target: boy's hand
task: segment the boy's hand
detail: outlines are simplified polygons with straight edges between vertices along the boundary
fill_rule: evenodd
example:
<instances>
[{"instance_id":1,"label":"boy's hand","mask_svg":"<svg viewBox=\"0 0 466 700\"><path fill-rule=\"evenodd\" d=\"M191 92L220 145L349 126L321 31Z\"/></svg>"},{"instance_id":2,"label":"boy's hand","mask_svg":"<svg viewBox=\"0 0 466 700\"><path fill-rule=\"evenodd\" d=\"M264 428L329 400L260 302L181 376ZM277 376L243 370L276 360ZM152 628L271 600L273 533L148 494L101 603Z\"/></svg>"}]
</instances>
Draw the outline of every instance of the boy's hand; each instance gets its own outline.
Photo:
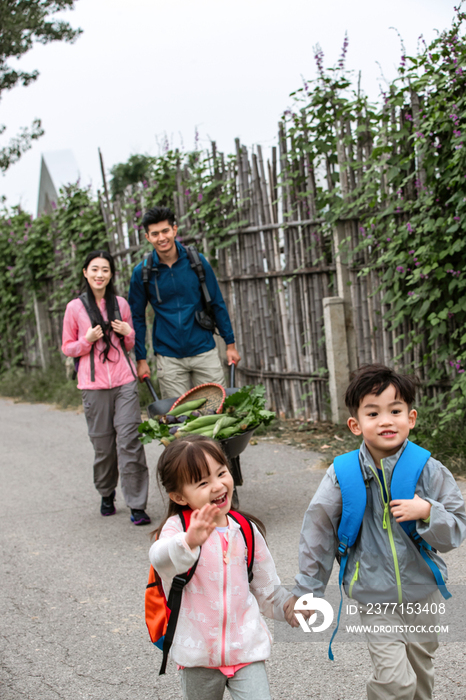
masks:
<instances>
[{"instance_id":1,"label":"boy's hand","mask_svg":"<svg viewBox=\"0 0 466 700\"><path fill-rule=\"evenodd\" d=\"M297 596L291 596L284 604L283 608L285 615L286 622L292 627L299 627L299 623L295 615L295 611L294 607L298 598ZM301 613L306 620L316 611L304 610L296 611Z\"/></svg>"},{"instance_id":2,"label":"boy's hand","mask_svg":"<svg viewBox=\"0 0 466 700\"><path fill-rule=\"evenodd\" d=\"M216 505L210 504L205 504L202 509L193 511L191 517L190 524L186 536L186 542L191 549L194 549L198 546L202 546L216 527L215 515L218 515L218 509Z\"/></svg>"},{"instance_id":3,"label":"boy's hand","mask_svg":"<svg viewBox=\"0 0 466 700\"><path fill-rule=\"evenodd\" d=\"M413 499L404 499L392 500L390 503L391 512L397 523L413 520L425 520L429 518L431 509L431 504L427 501L415 494Z\"/></svg>"}]
</instances>

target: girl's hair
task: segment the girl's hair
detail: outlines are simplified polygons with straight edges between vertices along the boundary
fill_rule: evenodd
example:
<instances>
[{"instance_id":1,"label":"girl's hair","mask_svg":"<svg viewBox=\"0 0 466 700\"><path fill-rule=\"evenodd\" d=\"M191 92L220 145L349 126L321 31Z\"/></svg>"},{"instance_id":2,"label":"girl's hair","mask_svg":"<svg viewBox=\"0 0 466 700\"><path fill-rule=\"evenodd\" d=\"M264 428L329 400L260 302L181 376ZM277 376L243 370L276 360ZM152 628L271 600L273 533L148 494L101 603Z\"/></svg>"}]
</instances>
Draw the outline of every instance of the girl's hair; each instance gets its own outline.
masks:
<instances>
[{"instance_id":1,"label":"girl's hair","mask_svg":"<svg viewBox=\"0 0 466 700\"><path fill-rule=\"evenodd\" d=\"M164 489L167 494L173 492L182 493L184 485L200 481L209 471L206 455L210 456L217 462L224 465L230 470L229 462L218 441L201 435L189 435L173 442L166 448L159 459L157 467L157 480L160 488ZM182 512L186 507L178 504L170 499L166 516L151 536L159 537L164 524L169 518ZM254 523L265 538L266 530L264 524L257 518L241 511L241 513Z\"/></svg>"},{"instance_id":2,"label":"girl's hair","mask_svg":"<svg viewBox=\"0 0 466 700\"><path fill-rule=\"evenodd\" d=\"M119 349L112 343L111 336L112 327L111 322L115 320L115 316L116 296L113 281L115 273L115 265L113 257L106 251L101 250L89 252L84 262L83 268L86 272L92 261L98 258L103 258L108 261L112 275L105 289L105 299L108 318L108 322L105 322L96 301L92 290L87 279L83 275L82 291L86 291L91 312L91 323L93 327L100 325L104 334L102 339L105 344L105 348L100 352L100 359L103 363L108 360L108 355L111 347L117 350L119 356Z\"/></svg>"}]
</instances>

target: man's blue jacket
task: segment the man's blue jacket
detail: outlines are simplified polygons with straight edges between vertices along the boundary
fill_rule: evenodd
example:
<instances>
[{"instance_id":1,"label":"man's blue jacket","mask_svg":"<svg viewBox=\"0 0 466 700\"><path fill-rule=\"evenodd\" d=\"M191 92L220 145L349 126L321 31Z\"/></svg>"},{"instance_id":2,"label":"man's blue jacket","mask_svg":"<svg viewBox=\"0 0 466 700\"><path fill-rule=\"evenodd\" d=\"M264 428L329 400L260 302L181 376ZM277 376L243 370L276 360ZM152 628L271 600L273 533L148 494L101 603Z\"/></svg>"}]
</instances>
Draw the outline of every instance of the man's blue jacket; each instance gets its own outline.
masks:
<instances>
[{"instance_id":1,"label":"man's blue jacket","mask_svg":"<svg viewBox=\"0 0 466 700\"><path fill-rule=\"evenodd\" d=\"M153 250L153 263L158 269L157 282L162 303L158 303L155 288L155 272L151 274L149 284L150 302L155 313L152 336L153 346L155 354L178 358L183 358L197 355L215 348L215 343L212 332L202 328L195 320L195 311L203 308L199 279L191 266L184 246L177 241L178 260L170 267L160 262L157 253ZM136 334L135 345L136 360L146 359L145 341L146 335L146 324L145 311L147 302L145 289L142 280L142 261L134 269L131 280L128 300L131 308L133 322ZM206 284L210 294L216 325L226 344L234 343L234 335L227 309L213 270L204 256L200 254L206 277Z\"/></svg>"}]
</instances>

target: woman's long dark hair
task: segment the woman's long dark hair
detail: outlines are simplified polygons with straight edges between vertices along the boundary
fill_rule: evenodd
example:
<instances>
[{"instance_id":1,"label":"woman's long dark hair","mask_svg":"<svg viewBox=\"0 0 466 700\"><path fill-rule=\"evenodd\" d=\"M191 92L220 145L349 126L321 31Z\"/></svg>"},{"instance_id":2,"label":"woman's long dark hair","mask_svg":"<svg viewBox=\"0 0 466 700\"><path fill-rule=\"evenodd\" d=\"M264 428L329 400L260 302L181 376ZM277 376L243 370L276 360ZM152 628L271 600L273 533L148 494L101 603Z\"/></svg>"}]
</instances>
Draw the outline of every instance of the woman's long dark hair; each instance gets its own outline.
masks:
<instances>
[{"instance_id":1,"label":"woman's long dark hair","mask_svg":"<svg viewBox=\"0 0 466 700\"><path fill-rule=\"evenodd\" d=\"M157 467L157 479L159 488L168 494L173 492L181 493L185 484L199 482L209 470L206 458L206 454L213 458L218 464L224 464L230 469L227 459L219 442L213 439L199 435L189 435L173 442L166 448L159 459ZM164 524L170 517L178 514L186 508L176 503L170 499L167 512L163 520L155 531L150 535L159 537ZM238 511L254 523L265 539L266 531L265 526L258 518L242 511Z\"/></svg>"},{"instance_id":2,"label":"woman's long dark hair","mask_svg":"<svg viewBox=\"0 0 466 700\"><path fill-rule=\"evenodd\" d=\"M105 348L101 352L99 357L102 362L109 361L108 356L111 346L119 353L119 349L112 343L111 336L112 327L111 322L115 320L116 295L113 280L115 273L115 265L113 257L107 251L99 250L88 254L84 262L83 269L87 270L92 261L97 258L103 258L108 261L112 276L108 284L105 289L105 297L108 322L104 321L93 292L87 279L83 277L82 291L86 291L91 312L91 321L92 327L99 325L101 326L103 333L102 339L105 344Z\"/></svg>"}]
</instances>

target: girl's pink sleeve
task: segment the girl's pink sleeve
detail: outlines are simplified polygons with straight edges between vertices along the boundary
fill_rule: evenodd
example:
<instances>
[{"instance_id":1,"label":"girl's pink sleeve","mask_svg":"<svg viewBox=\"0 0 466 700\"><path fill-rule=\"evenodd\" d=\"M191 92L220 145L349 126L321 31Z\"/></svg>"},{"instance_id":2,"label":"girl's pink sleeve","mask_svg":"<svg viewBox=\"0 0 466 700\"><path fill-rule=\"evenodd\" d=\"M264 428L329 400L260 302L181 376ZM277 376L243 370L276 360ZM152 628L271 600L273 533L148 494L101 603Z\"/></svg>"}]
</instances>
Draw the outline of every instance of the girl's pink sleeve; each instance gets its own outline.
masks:
<instances>
[{"instance_id":1,"label":"girl's pink sleeve","mask_svg":"<svg viewBox=\"0 0 466 700\"><path fill-rule=\"evenodd\" d=\"M90 353L93 345L86 340L85 335L80 336L79 332L78 313L71 301L66 308L63 324L62 345L62 352L69 357L80 357Z\"/></svg>"},{"instance_id":2,"label":"girl's pink sleeve","mask_svg":"<svg viewBox=\"0 0 466 700\"><path fill-rule=\"evenodd\" d=\"M267 617L280 621L285 621L285 617L283 609L283 605L292 595L288 590L281 585L272 556L263 537L260 533L255 525L253 525L255 536L255 551L253 571L253 579L250 585L250 589L258 602L261 613Z\"/></svg>"},{"instance_id":3,"label":"girl's pink sleeve","mask_svg":"<svg viewBox=\"0 0 466 700\"><path fill-rule=\"evenodd\" d=\"M130 307L127 301L123 297L118 297L118 301L121 315L123 321L127 322L131 326L131 331L128 335L124 337L125 348L129 351L134 347L135 341L135 333L133 325Z\"/></svg>"}]
</instances>

